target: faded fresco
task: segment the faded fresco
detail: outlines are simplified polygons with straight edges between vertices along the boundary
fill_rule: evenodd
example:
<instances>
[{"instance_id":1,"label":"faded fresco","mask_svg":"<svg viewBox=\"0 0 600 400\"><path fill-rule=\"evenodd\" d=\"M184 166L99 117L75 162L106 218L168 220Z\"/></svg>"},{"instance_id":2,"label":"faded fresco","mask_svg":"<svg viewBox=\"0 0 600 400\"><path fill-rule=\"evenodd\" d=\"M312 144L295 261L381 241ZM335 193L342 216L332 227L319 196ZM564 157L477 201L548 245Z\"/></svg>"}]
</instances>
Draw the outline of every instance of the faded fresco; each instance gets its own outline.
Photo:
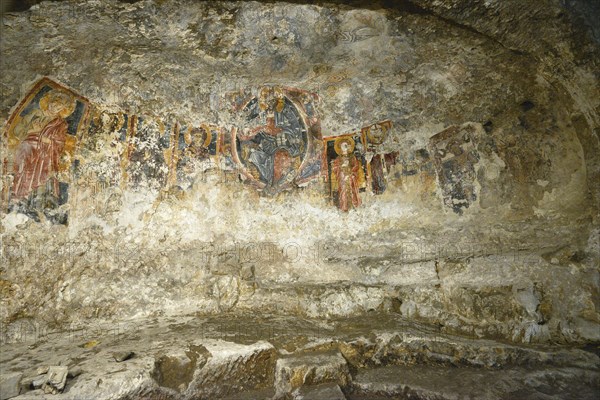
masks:
<instances>
[{"instance_id":1,"label":"faded fresco","mask_svg":"<svg viewBox=\"0 0 600 400\"><path fill-rule=\"evenodd\" d=\"M64 206L68 200L73 166L78 163L73 157L88 117L89 107L87 100L68 89L45 77L36 84L17 107L9 119L3 136L7 144L7 151L2 160L5 173L2 195L2 201L8 209L25 213L35 220L47 219L54 223L66 224L68 219L68 210Z\"/></svg>"},{"instance_id":2,"label":"faded fresco","mask_svg":"<svg viewBox=\"0 0 600 400\"><path fill-rule=\"evenodd\" d=\"M329 183L329 195L332 203L338 207L341 211L348 211L361 205L362 201L360 196L360 192L365 191L367 183L365 162L364 155L364 137L361 133L356 133L325 139L325 156L328 174L326 178Z\"/></svg>"},{"instance_id":3,"label":"faded fresco","mask_svg":"<svg viewBox=\"0 0 600 400\"><path fill-rule=\"evenodd\" d=\"M218 127L203 124L201 127L185 126L181 126L176 133L174 142L175 148L177 185L184 190L192 186L198 174L205 174L206 172L217 168L219 164L217 156L220 131Z\"/></svg>"},{"instance_id":4,"label":"faded fresco","mask_svg":"<svg viewBox=\"0 0 600 400\"><path fill-rule=\"evenodd\" d=\"M374 194L383 194L387 187L387 176L390 172L391 168L396 164L397 152L393 153L387 153L382 150L384 144L388 138L392 127L391 121L382 121L366 127L362 128L363 137L366 144L366 153L367 167L368 185Z\"/></svg>"},{"instance_id":5,"label":"faded fresco","mask_svg":"<svg viewBox=\"0 0 600 400\"><path fill-rule=\"evenodd\" d=\"M407 154L398 155L397 165L398 165L399 184L405 192L414 192L419 194L420 199L424 201L429 199L435 197L437 186L437 178L435 166L430 153L427 149L422 148Z\"/></svg>"},{"instance_id":6,"label":"faded fresco","mask_svg":"<svg viewBox=\"0 0 600 400\"><path fill-rule=\"evenodd\" d=\"M315 139L320 138L320 131L314 105L315 98L305 92L281 87L263 87L257 95L245 101L237 101L237 108L242 115L243 126L232 128L232 151L235 162L239 165L241 179L267 194L274 194L301 185L311 178L318 176L319 171L318 152Z\"/></svg>"},{"instance_id":7,"label":"faded fresco","mask_svg":"<svg viewBox=\"0 0 600 400\"><path fill-rule=\"evenodd\" d=\"M348 134L323 137L318 109L319 98L316 94L293 88L270 86L259 88L257 92L238 92L223 95L230 100L233 125L223 126L207 123L196 124L105 110L47 78L36 83L11 116L3 136L9 150L3 160L4 171L2 199L5 209L24 213L39 221L44 217L55 223L66 223L70 187L76 181L87 197L114 196L126 189L133 190L150 189L162 195L174 191L183 193L193 188L196 181L213 175L218 177L214 182L241 181L269 196L307 185L320 176L325 180L331 203L344 212L361 206L369 195L384 194L393 178L399 186L418 185L427 196L435 192L436 178L442 188L444 204L459 213L477 199L474 164L479 160L470 132L453 127L433 136L427 149L403 156L389 144L393 126L390 120L375 122ZM81 160L75 160L75 149L80 141ZM109 146L108 151L100 152L102 146Z\"/></svg>"},{"instance_id":8,"label":"faded fresco","mask_svg":"<svg viewBox=\"0 0 600 400\"><path fill-rule=\"evenodd\" d=\"M218 168L225 180L235 179L235 173L237 170L237 165L234 158L234 152L232 142L232 136L230 132L224 132L223 129L219 128L217 152Z\"/></svg>"},{"instance_id":9,"label":"faded fresco","mask_svg":"<svg viewBox=\"0 0 600 400\"><path fill-rule=\"evenodd\" d=\"M444 204L452 209L455 213L462 214L477 198L475 164L479 161L480 157L475 145L473 136L470 130L455 126L447 129L431 137L429 142L438 176L439 183L443 193Z\"/></svg>"},{"instance_id":10,"label":"faded fresco","mask_svg":"<svg viewBox=\"0 0 600 400\"><path fill-rule=\"evenodd\" d=\"M131 119L127 156L125 173L128 184L135 187L144 186L153 189L159 189L165 186L168 173L168 167L165 161L165 157L164 153L169 147L169 132L167 132L164 124L159 120L139 116Z\"/></svg>"},{"instance_id":11,"label":"faded fresco","mask_svg":"<svg viewBox=\"0 0 600 400\"><path fill-rule=\"evenodd\" d=\"M98 193L107 188L121 186L122 178L125 174L126 163L124 161L124 155L127 149L129 127L131 117L127 114L119 112L108 112L99 110L95 108L92 111L92 116L87 134L82 142L81 150L83 159L79 169L76 172L84 178L86 184L92 184L98 187L94 189L94 194ZM96 164L86 162L93 159L103 148L107 142L110 149L110 157L104 157L102 161L104 168L96 168Z\"/></svg>"},{"instance_id":12,"label":"faded fresco","mask_svg":"<svg viewBox=\"0 0 600 400\"><path fill-rule=\"evenodd\" d=\"M122 112L106 110L97 105L91 104L89 121L85 134L78 147L77 152L79 161L77 167L73 169L74 177L72 195L70 199L70 212L74 219L80 220L96 215L106 218L117 215L123 204L122 199L123 189L127 188L126 171L127 166L125 154L128 150L131 115Z\"/></svg>"}]
</instances>

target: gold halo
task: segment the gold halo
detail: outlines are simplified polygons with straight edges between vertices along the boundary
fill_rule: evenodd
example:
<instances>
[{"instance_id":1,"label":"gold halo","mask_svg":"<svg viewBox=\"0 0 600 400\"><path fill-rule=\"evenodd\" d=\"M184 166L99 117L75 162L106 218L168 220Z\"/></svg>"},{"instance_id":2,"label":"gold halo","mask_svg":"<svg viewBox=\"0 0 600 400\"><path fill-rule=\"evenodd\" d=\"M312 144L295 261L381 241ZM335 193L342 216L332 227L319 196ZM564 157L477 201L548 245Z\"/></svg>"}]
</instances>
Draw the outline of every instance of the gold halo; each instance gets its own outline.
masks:
<instances>
[{"instance_id":1,"label":"gold halo","mask_svg":"<svg viewBox=\"0 0 600 400\"><path fill-rule=\"evenodd\" d=\"M267 97L271 94L272 90L272 88L268 87L262 87L259 92L259 97Z\"/></svg>"},{"instance_id":2,"label":"gold halo","mask_svg":"<svg viewBox=\"0 0 600 400\"><path fill-rule=\"evenodd\" d=\"M350 148L348 154L349 152L349 154L353 152L355 147L355 141L350 137L340 137L335 140L334 144L334 148L337 154L341 156L342 155L341 146L342 142L346 142L349 144Z\"/></svg>"},{"instance_id":3,"label":"gold halo","mask_svg":"<svg viewBox=\"0 0 600 400\"><path fill-rule=\"evenodd\" d=\"M387 138L387 136L389 129L384 125L375 124L373 125L368 127L367 130L367 135L370 142L370 143L378 145L383 143ZM373 136L371 131L372 127L378 125L383 132L383 134L380 139Z\"/></svg>"},{"instance_id":4,"label":"gold halo","mask_svg":"<svg viewBox=\"0 0 600 400\"><path fill-rule=\"evenodd\" d=\"M125 117L123 113L121 112L120 111L117 115L116 125L114 129L114 131L119 131L123 128L125 121Z\"/></svg>"},{"instance_id":5,"label":"gold halo","mask_svg":"<svg viewBox=\"0 0 600 400\"><path fill-rule=\"evenodd\" d=\"M203 144L203 147L207 149L212 141L212 133L209 126L205 124L202 124L200 128L206 132L206 138Z\"/></svg>"},{"instance_id":6,"label":"gold halo","mask_svg":"<svg viewBox=\"0 0 600 400\"><path fill-rule=\"evenodd\" d=\"M209 126L203 123L200 127L191 127L185 132L184 137L185 142L189 145L193 143L196 136L201 134L201 132L206 132L206 137L203 142L201 146L203 148L208 148L212 140L212 133Z\"/></svg>"},{"instance_id":7,"label":"gold halo","mask_svg":"<svg viewBox=\"0 0 600 400\"><path fill-rule=\"evenodd\" d=\"M190 145L192 142L192 133L194 129L191 127L189 127L184 133L184 142L188 145Z\"/></svg>"},{"instance_id":8,"label":"gold halo","mask_svg":"<svg viewBox=\"0 0 600 400\"><path fill-rule=\"evenodd\" d=\"M69 94L61 91L55 90L51 90L40 99L39 104L41 110L46 111L48 108L50 102L59 102L63 107L61 111L60 110L58 114L61 118L65 118L73 113L75 109L76 103L74 98Z\"/></svg>"}]
</instances>

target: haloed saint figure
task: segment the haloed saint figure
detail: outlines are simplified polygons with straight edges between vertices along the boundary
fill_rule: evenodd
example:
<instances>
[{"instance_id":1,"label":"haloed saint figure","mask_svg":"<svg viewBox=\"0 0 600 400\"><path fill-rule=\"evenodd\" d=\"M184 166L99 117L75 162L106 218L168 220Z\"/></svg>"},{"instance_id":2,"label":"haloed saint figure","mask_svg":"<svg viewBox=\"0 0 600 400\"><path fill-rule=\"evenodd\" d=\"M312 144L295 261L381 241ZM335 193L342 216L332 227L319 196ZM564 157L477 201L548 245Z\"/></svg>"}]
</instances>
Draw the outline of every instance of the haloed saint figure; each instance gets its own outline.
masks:
<instances>
[{"instance_id":1,"label":"haloed saint figure","mask_svg":"<svg viewBox=\"0 0 600 400\"><path fill-rule=\"evenodd\" d=\"M307 129L303 120L295 105L286 97L280 88L264 88L259 95L250 101L245 107L247 126L237 134L237 150L240 160L247 171L251 179L256 181L259 187L266 192L277 192L291 183L297 175L308 145Z\"/></svg>"},{"instance_id":2,"label":"haloed saint figure","mask_svg":"<svg viewBox=\"0 0 600 400\"><path fill-rule=\"evenodd\" d=\"M332 162L332 178L333 187L337 192L337 204L338 208L345 212L352 208L360 207L361 201L359 194L361 165L360 162L353 153L355 145L353 138L339 138L335 143L335 150L338 155Z\"/></svg>"},{"instance_id":3,"label":"haloed saint figure","mask_svg":"<svg viewBox=\"0 0 600 400\"><path fill-rule=\"evenodd\" d=\"M42 209L56 207L61 197L61 188L58 177L67 139L68 127L67 117L71 115L75 109L76 103L75 99L69 94L60 90L54 89L47 92L39 101L39 108L33 110L26 115L14 131L16 138L23 138L15 149L13 164L13 182L11 190L11 203L20 205L26 208Z\"/></svg>"}]
</instances>

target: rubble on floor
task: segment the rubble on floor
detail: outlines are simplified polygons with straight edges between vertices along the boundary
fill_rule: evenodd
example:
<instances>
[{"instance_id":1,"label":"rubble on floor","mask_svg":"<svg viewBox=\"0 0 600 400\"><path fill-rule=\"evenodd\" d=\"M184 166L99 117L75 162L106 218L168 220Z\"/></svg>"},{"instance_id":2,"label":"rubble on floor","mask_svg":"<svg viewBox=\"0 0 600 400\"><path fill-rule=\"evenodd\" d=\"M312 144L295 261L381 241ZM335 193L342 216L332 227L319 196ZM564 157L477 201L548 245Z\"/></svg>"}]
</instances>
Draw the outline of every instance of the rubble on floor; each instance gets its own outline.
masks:
<instances>
[{"instance_id":1,"label":"rubble on floor","mask_svg":"<svg viewBox=\"0 0 600 400\"><path fill-rule=\"evenodd\" d=\"M600 385L600 359L597 344L581 348L571 346L517 345L488 340L457 336L439 332L439 328L418 324L391 315L375 314L361 318L329 319L306 319L290 316L225 313L218 316L191 315L128 321L128 328L115 332L97 330L93 337L75 334L71 331L58 332L33 340L1 344L2 399L115 399L130 400L153 399L215 399L234 400L257 399L331 400L406 399L455 399L459 398L502 399L528 398L551 399L575 398L594 399Z\"/></svg>"}]
</instances>

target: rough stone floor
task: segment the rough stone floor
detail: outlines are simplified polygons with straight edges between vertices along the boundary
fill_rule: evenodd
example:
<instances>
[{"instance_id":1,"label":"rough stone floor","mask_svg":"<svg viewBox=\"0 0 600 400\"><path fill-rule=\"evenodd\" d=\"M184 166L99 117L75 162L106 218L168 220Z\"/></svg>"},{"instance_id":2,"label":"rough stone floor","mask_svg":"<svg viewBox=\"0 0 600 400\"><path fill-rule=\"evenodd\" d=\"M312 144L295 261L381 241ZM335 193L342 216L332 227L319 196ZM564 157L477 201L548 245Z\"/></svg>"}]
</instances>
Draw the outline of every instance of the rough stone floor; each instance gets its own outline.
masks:
<instances>
[{"instance_id":1,"label":"rough stone floor","mask_svg":"<svg viewBox=\"0 0 600 400\"><path fill-rule=\"evenodd\" d=\"M348 319L312 320L289 316L260 316L248 314L224 314L217 316L164 317L115 323L74 325L69 329L59 332L37 331L31 326L1 345L1 398L32 399L279 399L333 400L376 399L596 399L600 390L600 362L598 347L534 346L518 346L499 342L440 334L433 328L410 323L398 317L377 314Z\"/></svg>"}]
</instances>

